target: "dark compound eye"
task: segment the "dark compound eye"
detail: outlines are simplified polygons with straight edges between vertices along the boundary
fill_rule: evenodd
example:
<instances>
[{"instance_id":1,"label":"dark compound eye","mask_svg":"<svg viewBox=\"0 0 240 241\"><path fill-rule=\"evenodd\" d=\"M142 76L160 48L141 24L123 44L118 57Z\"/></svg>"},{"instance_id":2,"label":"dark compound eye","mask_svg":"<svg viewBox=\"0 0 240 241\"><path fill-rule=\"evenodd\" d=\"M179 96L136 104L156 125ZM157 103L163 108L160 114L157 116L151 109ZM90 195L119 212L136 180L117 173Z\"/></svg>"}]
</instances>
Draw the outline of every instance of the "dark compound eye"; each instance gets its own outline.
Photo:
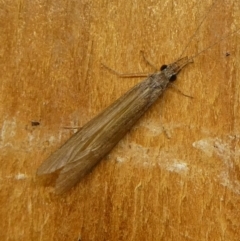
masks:
<instances>
[{"instance_id":1,"label":"dark compound eye","mask_svg":"<svg viewBox=\"0 0 240 241\"><path fill-rule=\"evenodd\" d=\"M162 65L160 69L161 71L167 68L167 65Z\"/></svg>"},{"instance_id":2,"label":"dark compound eye","mask_svg":"<svg viewBox=\"0 0 240 241\"><path fill-rule=\"evenodd\" d=\"M177 77L176 75L172 75L169 80L171 82L175 81Z\"/></svg>"}]
</instances>

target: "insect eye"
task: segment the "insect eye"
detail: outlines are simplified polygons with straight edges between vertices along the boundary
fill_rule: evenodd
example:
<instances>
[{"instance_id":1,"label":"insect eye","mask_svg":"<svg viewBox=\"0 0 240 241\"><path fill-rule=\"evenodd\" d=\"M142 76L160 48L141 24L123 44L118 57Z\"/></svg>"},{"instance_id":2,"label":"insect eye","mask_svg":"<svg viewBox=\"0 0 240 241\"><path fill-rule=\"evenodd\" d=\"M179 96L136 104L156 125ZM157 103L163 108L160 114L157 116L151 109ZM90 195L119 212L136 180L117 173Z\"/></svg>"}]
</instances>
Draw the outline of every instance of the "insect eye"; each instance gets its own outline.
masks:
<instances>
[{"instance_id":1,"label":"insect eye","mask_svg":"<svg viewBox=\"0 0 240 241\"><path fill-rule=\"evenodd\" d=\"M175 74L171 76L169 80L171 82L175 81L177 77Z\"/></svg>"},{"instance_id":2,"label":"insect eye","mask_svg":"<svg viewBox=\"0 0 240 241\"><path fill-rule=\"evenodd\" d=\"M160 69L161 71L167 68L167 65L162 65Z\"/></svg>"}]
</instances>

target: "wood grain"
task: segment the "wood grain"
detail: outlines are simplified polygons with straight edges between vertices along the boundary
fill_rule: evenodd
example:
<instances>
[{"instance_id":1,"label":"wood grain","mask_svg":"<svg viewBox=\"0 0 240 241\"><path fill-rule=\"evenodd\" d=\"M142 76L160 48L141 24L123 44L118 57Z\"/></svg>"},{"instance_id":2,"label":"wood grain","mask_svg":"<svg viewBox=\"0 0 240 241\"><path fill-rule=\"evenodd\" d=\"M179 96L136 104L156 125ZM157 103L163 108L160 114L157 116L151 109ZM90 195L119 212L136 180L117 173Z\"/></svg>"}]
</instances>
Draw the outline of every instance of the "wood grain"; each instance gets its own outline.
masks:
<instances>
[{"instance_id":1,"label":"wood grain","mask_svg":"<svg viewBox=\"0 0 240 241\"><path fill-rule=\"evenodd\" d=\"M195 34L184 55L191 56L206 48L227 33L240 27L240 4L234 0L217 1L198 31L196 30L211 6L213 1L156 1L107 1L101 0L91 1L45 1L16 0L0 2L0 81L1 85L0 106L1 146L0 233L1 240L136 240L221 240L238 241L240 236L239 213L240 201L240 113L239 98L240 94L239 69L240 62L239 33L216 45L196 58L193 64L186 67L179 76L176 85L180 90L194 98L186 98L173 89L167 91L108 156L75 189L63 196L55 196L52 185L44 185L35 175L37 167L55 150L74 133L63 126L81 126L142 79L120 79L101 67L101 62L122 73L153 72L141 57L140 50L144 50L148 58L157 65L168 64L178 59L190 38ZM40 126L32 126L30 121L40 121Z\"/></svg>"}]
</instances>

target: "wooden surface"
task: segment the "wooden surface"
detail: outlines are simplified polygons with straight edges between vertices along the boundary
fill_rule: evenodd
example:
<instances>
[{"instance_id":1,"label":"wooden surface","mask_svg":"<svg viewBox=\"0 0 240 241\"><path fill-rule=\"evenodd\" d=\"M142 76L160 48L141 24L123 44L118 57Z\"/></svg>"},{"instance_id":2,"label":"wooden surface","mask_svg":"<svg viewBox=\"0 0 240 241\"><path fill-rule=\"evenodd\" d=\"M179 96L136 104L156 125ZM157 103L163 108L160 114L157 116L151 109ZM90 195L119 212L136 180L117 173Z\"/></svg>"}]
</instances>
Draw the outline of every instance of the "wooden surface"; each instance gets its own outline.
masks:
<instances>
[{"instance_id":1,"label":"wooden surface","mask_svg":"<svg viewBox=\"0 0 240 241\"><path fill-rule=\"evenodd\" d=\"M218 0L208 14L213 1L172 1L168 0L128 1L87 1L8 0L0 2L0 80L1 88L0 103L1 143L0 202L0 240L83 240L211 240L240 241L240 108L239 104L240 88L239 67L240 63L239 32L195 58L194 63L188 66L181 72L175 84L182 92L195 98L189 99L170 87L165 93L109 155L75 188L65 195L55 196L53 186L42 184L35 175L36 170L45 159L75 132L63 126L81 126L142 79L121 79L101 67L101 62L116 70L126 73L141 72L153 72L140 55L141 49L156 66L170 63L179 58L184 48L188 46L184 55L194 55L217 41L225 34L240 28L240 2L231 0ZM30 121L40 121L40 126L32 126ZM203 24L196 30L205 17Z\"/></svg>"}]
</instances>

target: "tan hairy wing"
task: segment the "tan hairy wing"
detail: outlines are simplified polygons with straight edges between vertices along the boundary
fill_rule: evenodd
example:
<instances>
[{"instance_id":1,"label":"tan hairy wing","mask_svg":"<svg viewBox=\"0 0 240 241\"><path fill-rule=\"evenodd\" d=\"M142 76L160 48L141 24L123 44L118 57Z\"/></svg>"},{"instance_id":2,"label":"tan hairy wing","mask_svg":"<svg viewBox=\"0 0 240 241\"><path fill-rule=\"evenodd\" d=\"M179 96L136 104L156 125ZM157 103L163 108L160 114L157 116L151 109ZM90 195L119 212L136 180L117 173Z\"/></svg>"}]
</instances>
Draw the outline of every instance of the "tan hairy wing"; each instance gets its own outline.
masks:
<instances>
[{"instance_id":1,"label":"tan hairy wing","mask_svg":"<svg viewBox=\"0 0 240 241\"><path fill-rule=\"evenodd\" d=\"M74 135L58 150L43 163L38 170L38 174L50 173L62 168L56 184L59 193L60 192L65 191L75 184L99 162L119 141L146 110L162 92L162 88L151 88L145 82L152 82L150 77L143 82L137 85L132 89L120 98L96 117L89 122L78 132Z\"/></svg>"}]
</instances>

